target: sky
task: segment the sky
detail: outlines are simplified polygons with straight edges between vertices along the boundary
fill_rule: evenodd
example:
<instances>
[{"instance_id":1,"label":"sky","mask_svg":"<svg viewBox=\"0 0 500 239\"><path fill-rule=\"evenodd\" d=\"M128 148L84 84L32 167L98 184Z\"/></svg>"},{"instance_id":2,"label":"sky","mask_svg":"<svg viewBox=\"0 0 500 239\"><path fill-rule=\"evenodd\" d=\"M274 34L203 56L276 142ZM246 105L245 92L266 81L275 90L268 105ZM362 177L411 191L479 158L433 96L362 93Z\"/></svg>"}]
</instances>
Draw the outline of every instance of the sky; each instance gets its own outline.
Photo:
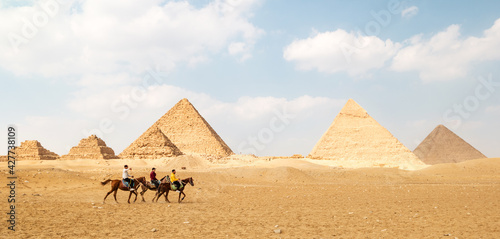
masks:
<instances>
[{"instance_id":1,"label":"sky","mask_svg":"<svg viewBox=\"0 0 500 239\"><path fill-rule=\"evenodd\" d=\"M118 154L182 98L188 98L234 152L267 156L307 155L329 126L347 100L351 98L412 151L438 124L443 124L488 157L500 157L500 11L499 1L401 1L395 0L373 1L219 0L162 1L158 0L75 0L0 1L0 103L2 111L0 119L4 134L0 139L0 145L7 145L7 125L16 125L18 141L37 140L46 148L60 155L65 154L83 138L96 133Z\"/></svg>"}]
</instances>

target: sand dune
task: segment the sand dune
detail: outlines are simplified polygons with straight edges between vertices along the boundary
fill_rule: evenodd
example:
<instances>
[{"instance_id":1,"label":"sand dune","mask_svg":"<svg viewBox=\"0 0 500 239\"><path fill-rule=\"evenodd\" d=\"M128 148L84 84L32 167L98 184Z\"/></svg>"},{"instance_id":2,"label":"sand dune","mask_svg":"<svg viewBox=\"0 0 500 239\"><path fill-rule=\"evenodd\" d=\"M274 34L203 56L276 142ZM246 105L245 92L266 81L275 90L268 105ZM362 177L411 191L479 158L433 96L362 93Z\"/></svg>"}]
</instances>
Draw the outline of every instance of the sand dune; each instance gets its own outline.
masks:
<instances>
[{"instance_id":1,"label":"sand dune","mask_svg":"<svg viewBox=\"0 0 500 239\"><path fill-rule=\"evenodd\" d=\"M307 159L280 159L270 160L248 156L236 156L213 163L203 157L182 155L171 159L137 160L130 159L91 160L87 159L38 161L19 161L17 169L18 226L15 234L2 228L2 238L131 238L163 238L167 237L190 238L308 238L450 238L493 238L500 237L500 207L498 199L500 195L500 158L478 159L456 164L440 164L419 170L411 171L388 167L347 169L317 164ZM100 182L108 178L120 178L123 164L130 164L134 176L148 176L151 167L156 167L160 177L168 174L172 167L176 167L180 178L193 177L195 186L186 188L187 197L182 204L176 203L177 193L169 194L170 204L166 203L162 197L158 203L152 203L153 192L145 193L146 202L127 203L128 192L118 191L118 205L110 197L104 205L102 200L110 185L101 186ZM6 196L6 177L1 177L0 194ZM6 162L1 162L0 174L7 175ZM7 200L1 200L0 207L7 208ZM281 234L274 233L275 229L281 229ZM236 157L246 157L238 162Z\"/></svg>"},{"instance_id":2,"label":"sand dune","mask_svg":"<svg viewBox=\"0 0 500 239\"><path fill-rule=\"evenodd\" d=\"M483 158L481 159L470 160L458 163L453 163L437 164L421 170L420 171L424 173L433 174L450 174L458 176L462 175L466 176L483 175L494 175L500 171L500 158Z\"/></svg>"}]
</instances>

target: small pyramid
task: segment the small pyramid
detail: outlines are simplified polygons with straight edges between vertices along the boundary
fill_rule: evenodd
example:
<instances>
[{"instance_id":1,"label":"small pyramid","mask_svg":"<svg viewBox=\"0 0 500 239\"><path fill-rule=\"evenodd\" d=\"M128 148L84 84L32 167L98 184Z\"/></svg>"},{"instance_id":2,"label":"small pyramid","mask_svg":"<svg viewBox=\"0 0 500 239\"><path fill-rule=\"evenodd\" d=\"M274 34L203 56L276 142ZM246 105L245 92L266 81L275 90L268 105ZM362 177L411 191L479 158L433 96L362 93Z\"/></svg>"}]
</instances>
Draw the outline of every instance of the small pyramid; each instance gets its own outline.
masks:
<instances>
[{"instance_id":1,"label":"small pyramid","mask_svg":"<svg viewBox=\"0 0 500 239\"><path fill-rule=\"evenodd\" d=\"M171 157L181 155L182 153L161 131L158 127L151 127L145 132L129 146L119 155L120 158L135 159L157 159L165 157Z\"/></svg>"},{"instance_id":2,"label":"small pyramid","mask_svg":"<svg viewBox=\"0 0 500 239\"><path fill-rule=\"evenodd\" d=\"M418 158L386 129L376 121L358 104L354 100L349 99L328 129L314 147L308 157L319 159L348 160L355 160L370 161L392 165L425 165Z\"/></svg>"},{"instance_id":3,"label":"small pyramid","mask_svg":"<svg viewBox=\"0 0 500 239\"><path fill-rule=\"evenodd\" d=\"M181 100L164 115L149 128L157 127L164 133L181 152L188 154L214 155L217 156L227 156L233 154L232 150L227 145L203 117L199 113L191 103L185 98Z\"/></svg>"},{"instance_id":4,"label":"small pyramid","mask_svg":"<svg viewBox=\"0 0 500 239\"><path fill-rule=\"evenodd\" d=\"M60 156L44 148L41 144L41 143L36 140L27 140L23 142L22 142L20 146L14 149L16 162L18 160L54 160L58 158Z\"/></svg>"},{"instance_id":5,"label":"small pyramid","mask_svg":"<svg viewBox=\"0 0 500 239\"><path fill-rule=\"evenodd\" d=\"M487 158L483 154L443 125L439 125L414 149L414 154L418 156L421 160L427 164L452 163L457 163L472 159Z\"/></svg>"},{"instance_id":6,"label":"small pyramid","mask_svg":"<svg viewBox=\"0 0 500 239\"><path fill-rule=\"evenodd\" d=\"M61 159L69 160L74 159L114 159L119 158L115 154L113 149L107 147L105 142L101 139L95 135L92 135L87 138L82 139L77 146L72 147L67 155L62 155Z\"/></svg>"}]
</instances>

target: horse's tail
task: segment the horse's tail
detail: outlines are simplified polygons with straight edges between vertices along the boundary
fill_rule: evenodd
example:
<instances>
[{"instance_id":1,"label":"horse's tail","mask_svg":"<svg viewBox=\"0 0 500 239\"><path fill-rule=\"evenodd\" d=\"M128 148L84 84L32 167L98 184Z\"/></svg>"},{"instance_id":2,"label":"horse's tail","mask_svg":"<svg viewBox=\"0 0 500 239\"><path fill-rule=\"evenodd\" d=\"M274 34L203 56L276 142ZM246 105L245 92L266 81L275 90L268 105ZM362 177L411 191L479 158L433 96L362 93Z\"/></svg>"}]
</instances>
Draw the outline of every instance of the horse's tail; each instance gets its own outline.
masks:
<instances>
[{"instance_id":1,"label":"horse's tail","mask_svg":"<svg viewBox=\"0 0 500 239\"><path fill-rule=\"evenodd\" d=\"M101 182L101 186L102 184L103 186L107 184L113 180L110 179L105 180L107 181Z\"/></svg>"}]
</instances>

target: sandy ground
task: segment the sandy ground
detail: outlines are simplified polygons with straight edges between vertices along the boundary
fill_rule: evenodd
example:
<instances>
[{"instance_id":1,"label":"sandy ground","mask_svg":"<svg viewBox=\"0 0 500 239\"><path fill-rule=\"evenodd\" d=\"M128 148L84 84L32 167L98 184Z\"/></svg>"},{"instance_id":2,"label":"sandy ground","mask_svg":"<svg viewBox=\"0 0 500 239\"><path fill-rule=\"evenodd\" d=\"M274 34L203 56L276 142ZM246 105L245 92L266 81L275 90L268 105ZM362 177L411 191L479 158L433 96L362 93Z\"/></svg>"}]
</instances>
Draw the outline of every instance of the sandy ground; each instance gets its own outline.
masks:
<instances>
[{"instance_id":1,"label":"sandy ground","mask_svg":"<svg viewBox=\"0 0 500 239\"><path fill-rule=\"evenodd\" d=\"M216 238L500 238L500 159L480 159L457 164L437 165L415 171L387 168L342 169L314 163L314 161L298 159L276 159L270 161L246 158L244 163L233 160L214 165L204 159L184 156L171 160L122 160L20 161L17 166L17 221L16 232L8 231L6 220L1 221L0 238ZM180 204L176 202L177 195L170 193L170 204L161 198L158 203L152 203L153 192L146 192L144 202L127 203L128 192L118 191L118 204L114 202L111 195L103 205L102 200L110 186L101 186L100 182L108 178L120 178L121 168L125 163L130 164L135 176L147 176L151 167L157 167L159 176L164 176L173 167L177 168L180 178L193 177L195 186L186 188L187 198ZM5 219L7 208L7 166L3 161L0 165L0 207ZM273 231L278 229L282 231L278 234ZM188 170L180 170L183 165Z\"/></svg>"}]
</instances>

